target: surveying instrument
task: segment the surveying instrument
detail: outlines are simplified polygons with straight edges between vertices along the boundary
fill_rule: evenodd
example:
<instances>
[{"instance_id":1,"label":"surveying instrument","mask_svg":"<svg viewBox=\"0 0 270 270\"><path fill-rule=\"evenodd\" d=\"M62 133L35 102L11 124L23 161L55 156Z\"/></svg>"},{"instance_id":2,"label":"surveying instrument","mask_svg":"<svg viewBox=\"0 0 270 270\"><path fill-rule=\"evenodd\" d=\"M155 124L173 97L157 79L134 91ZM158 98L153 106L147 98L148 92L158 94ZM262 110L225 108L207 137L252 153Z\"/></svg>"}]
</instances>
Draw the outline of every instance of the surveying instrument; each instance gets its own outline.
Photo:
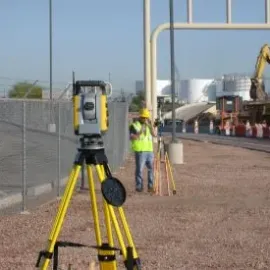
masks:
<instances>
[{"instance_id":1,"label":"surveying instrument","mask_svg":"<svg viewBox=\"0 0 270 270\"><path fill-rule=\"evenodd\" d=\"M132 270L141 270L141 265L125 215L123 205L126 199L126 191L123 185L117 178L113 177L109 166L102 137L107 132L109 124L108 115L107 93L112 89L111 85L102 81L75 81L75 76L73 71L73 117L74 131L75 135L80 136L80 143L73 167L69 176L66 188L59 207L48 241L47 249L40 252L36 265L37 268L44 270L48 268L51 259L53 258L53 270L58 270L58 247L64 246L79 247L85 245L68 242L57 241L75 186L83 164L85 161L89 188L96 240L97 246L89 246L98 250L98 257L99 265L101 270L117 270L116 251L119 250L124 259L125 269ZM95 185L93 175L92 167L95 167L97 175L100 181L106 229L107 233L107 242L102 241L98 211L98 206L95 191ZM129 246L126 247L116 215L114 211L115 207L118 211ZM121 249L115 248L113 239L112 228L113 224Z\"/></svg>"},{"instance_id":2,"label":"surveying instrument","mask_svg":"<svg viewBox=\"0 0 270 270\"><path fill-rule=\"evenodd\" d=\"M164 105L164 98L159 96L158 101L158 117L155 121L154 125L158 128L158 140L157 155L155 159L154 168L154 194L162 196L163 193L164 195L163 189L163 185L164 183L167 190L167 193L170 197L171 193L171 189L170 184L172 185L172 192L174 196L176 193L176 189L171 165L169 159L168 155L167 150L165 147L164 139L162 135L162 130L163 126L161 114L162 109ZM163 166L163 171L162 169Z\"/></svg>"}]
</instances>

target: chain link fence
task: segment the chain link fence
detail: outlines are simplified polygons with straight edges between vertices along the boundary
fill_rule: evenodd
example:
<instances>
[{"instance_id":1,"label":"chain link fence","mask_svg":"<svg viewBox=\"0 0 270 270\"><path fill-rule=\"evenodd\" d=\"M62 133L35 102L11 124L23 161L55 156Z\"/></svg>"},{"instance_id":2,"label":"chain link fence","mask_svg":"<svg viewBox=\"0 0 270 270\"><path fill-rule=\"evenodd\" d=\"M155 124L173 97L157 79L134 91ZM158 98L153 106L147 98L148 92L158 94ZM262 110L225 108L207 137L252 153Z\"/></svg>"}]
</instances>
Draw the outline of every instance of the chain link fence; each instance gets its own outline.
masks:
<instances>
[{"instance_id":1,"label":"chain link fence","mask_svg":"<svg viewBox=\"0 0 270 270\"><path fill-rule=\"evenodd\" d=\"M65 100L32 100L0 99L0 150L1 154L0 159L0 209L15 203L20 204L22 211L25 211L28 207L28 201L37 198L39 195L54 192L54 195L61 195L68 175L71 171L79 143L79 138L74 135L73 124L73 106L71 101ZM111 102L108 104L109 114L109 130L104 136L105 149L109 162L111 168L113 172L121 165L129 153L128 120L128 104L124 102ZM83 188L83 183L78 182Z\"/></svg>"}]
</instances>

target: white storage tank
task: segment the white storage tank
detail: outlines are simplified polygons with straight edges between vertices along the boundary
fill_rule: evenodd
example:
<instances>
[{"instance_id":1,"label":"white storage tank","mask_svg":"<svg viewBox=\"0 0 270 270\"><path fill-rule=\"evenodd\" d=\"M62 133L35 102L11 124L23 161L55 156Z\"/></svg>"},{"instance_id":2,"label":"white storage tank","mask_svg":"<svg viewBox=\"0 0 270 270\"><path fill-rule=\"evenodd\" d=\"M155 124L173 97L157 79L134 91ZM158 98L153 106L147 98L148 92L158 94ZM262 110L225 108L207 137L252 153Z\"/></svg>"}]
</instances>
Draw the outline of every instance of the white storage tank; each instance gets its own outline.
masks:
<instances>
[{"instance_id":1,"label":"white storage tank","mask_svg":"<svg viewBox=\"0 0 270 270\"><path fill-rule=\"evenodd\" d=\"M223 91L228 92L234 92L235 90L235 75L233 74L226 74L225 76L224 74L223 81Z\"/></svg>"},{"instance_id":2,"label":"white storage tank","mask_svg":"<svg viewBox=\"0 0 270 270\"><path fill-rule=\"evenodd\" d=\"M216 83L216 96L219 96L223 94L224 85L224 81L223 78L221 79L216 80L215 85Z\"/></svg>"},{"instance_id":3,"label":"white storage tank","mask_svg":"<svg viewBox=\"0 0 270 270\"><path fill-rule=\"evenodd\" d=\"M208 102L215 102L216 100L216 81L213 81L207 88Z\"/></svg>"},{"instance_id":4,"label":"white storage tank","mask_svg":"<svg viewBox=\"0 0 270 270\"><path fill-rule=\"evenodd\" d=\"M171 84L170 80L157 80L157 96L171 95Z\"/></svg>"},{"instance_id":5,"label":"white storage tank","mask_svg":"<svg viewBox=\"0 0 270 270\"><path fill-rule=\"evenodd\" d=\"M251 81L249 77L247 76L236 76L235 79L235 91L245 92L249 92L251 84Z\"/></svg>"},{"instance_id":6,"label":"white storage tank","mask_svg":"<svg viewBox=\"0 0 270 270\"><path fill-rule=\"evenodd\" d=\"M241 96L243 99L244 100L250 100L249 93L250 88L251 84L250 77L245 75L237 74L233 74L231 75L224 75L224 91L232 93L232 94Z\"/></svg>"},{"instance_id":7,"label":"white storage tank","mask_svg":"<svg viewBox=\"0 0 270 270\"><path fill-rule=\"evenodd\" d=\"M213 79L191 79L187 81L187 103L196 103L200 102L207 101L207 88L213 81Z\"/></svg>"},{"instance_id":8,"label":"white storage tank","mask_svg":"<svg viewBox=\"0 0 270 270\"><path fill-rule=\"evenodd\" d=\"M240 95L238 96L242 97L243 101L247 101L250 100L249 91L238 91L234 92L235 94L236 95Z\"/></svg>"},{"instance_id":9,"label":"white storage tank","mask_svg":"<svg viewBox=\"0 0 270 270\"><path fill-rule=\"evenodd\" d=\"M188 81L187 79L183 79L182 81L181 79L180 85L179 96L179 100L184 101L182 102L187 102L188 94Z\"/></svg>"}]
</instances>

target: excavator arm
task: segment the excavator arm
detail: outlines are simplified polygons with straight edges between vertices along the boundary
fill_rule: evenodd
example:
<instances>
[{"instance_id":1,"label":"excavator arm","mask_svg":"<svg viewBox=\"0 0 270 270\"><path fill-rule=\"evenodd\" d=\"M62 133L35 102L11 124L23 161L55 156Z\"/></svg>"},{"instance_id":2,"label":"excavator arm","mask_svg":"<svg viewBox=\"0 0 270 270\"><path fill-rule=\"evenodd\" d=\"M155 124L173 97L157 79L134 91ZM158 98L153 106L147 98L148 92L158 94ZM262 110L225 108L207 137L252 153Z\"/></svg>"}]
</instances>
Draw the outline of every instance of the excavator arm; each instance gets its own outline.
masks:
<instances>
[{"instance_id":1,"label":"excavator arm","mask_svg":"<svg viewBox=\"0 0 270 270\"><path fill-rule=\"evenodd\" d=\"M256 62L254 75L251 79L250 96L251 99L260 101L268 99L267 95L262 77L265 67L266 63L270 64L270 48L268 44L264 44L261 48L259 54L257 58L257 62Z\"/></svg>"}]
</instances>

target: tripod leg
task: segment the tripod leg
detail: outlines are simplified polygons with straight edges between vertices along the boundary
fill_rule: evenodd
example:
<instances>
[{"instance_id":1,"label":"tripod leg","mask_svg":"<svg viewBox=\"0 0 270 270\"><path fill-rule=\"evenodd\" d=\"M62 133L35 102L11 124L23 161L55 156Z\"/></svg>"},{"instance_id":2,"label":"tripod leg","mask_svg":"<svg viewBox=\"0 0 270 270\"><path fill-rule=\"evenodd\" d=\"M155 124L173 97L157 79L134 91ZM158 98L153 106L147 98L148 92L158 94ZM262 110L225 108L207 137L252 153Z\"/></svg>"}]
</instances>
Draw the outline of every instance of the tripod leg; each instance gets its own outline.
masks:
<instances>
[{"instance_id":1,"label":"tripod leg","mask_svg":"<svg viewBox=\"0 0 270 270\"><path fill-rule=\"evenodd\" d=\"M97 245L100 246L102 245L101 234L100 230L99 217L98 213L96 196L95 191L95 186L94 182L92 169L90 165L88 165L86 166L88 179L89 190L91 201L92 212L94 221L95 231Z\"/></svg>"},{"instance_id":2,"label":"tripod leg","mask_svg":"<svg viewBox=\"0 0 270 270\"><path fill-rule=\"evenodd\" d=\"M158 158L154 157L154 183L153 188L154 186L154 193L156 190L156 183L157 179L156 181L157 175L157 159Z\"/></svg>"},{"instance_id":3,"label":"tripod leg","mask_svg":"<svg viewBox=\"0 0 270 270\"><path fill-rule=\"evenodd\" d=\"M168 194L170 197L170 189L169 178L168 169L168 165L167 160L165 155L164 161L165 165L166 180L167 182Z\"/></svg>"},{"instance_id":4,"label":"tripod leg","mask_svg":"<svg viewBox=\"0 0 270 270\"><path fill-rule=\"evenodd\" d=\"M95 232L97 245L100 248L98 252L98 257L100 265L100 270L116 270L116 264L115 251L113 250L106 250L106 247L102 242L99 219L95 189L95 185L91 165L87 165L87 171L89 184L89 188L91 200L92 210L95 228ZM107 230L109 247L113 247L113 241L108 210L105 206L105 201L103 198L104 202L104 207L105 221ZM103 247L105 248L103 251L102 248Z\"/></svg>"},{"instance_id":5,"label":"tripod leg","mask_svg":"<svg viewBox=\"0 0 270 270\"><path fill-rule=\"evenodd\" d=\"M70 188L72 184L75 170L75 167L73 166L72 170L69 177L65 191L60 203L59 209L57 214L56 219L50 234L49 238L51 241L53 234L54 234L56 225L58 222L61 211L62 213L63 205L65 204L67 196L70 191Z\"/></svg>"},{"instance_id":6,"label":"tripod leg","mask_svg":"<svg viewBox=\"0 0 270 270\"><path fill-rule=\"evenodd\" d=\"M127 252L123 238L114 210L113 206L106 203L109 211L110 216L112 220L117 236L119 244L121 248L122 254L126 262L127 260ZM129 245L132 249L133 253L133 257L138 267L140 263L137 252L130 232L129 227L126 220L124 212L122 207L118 207L120 216L129 244ZM104 175L100 166L101 165L96 165L96 168L97 172L100 182L103 182L105 179ZM136 269L140 269L138 268L133 268Z\"/></svg>"},{"instance_id":7,"label":"tripod leg","mask_svg":"<svg viewBox=\"0 0 270 270\"><path fill-rule=\"evenodd\" d=\"M120 207L118 208L121 219L128 242L128 244L131 248L132 246L133 252L133 258L138 258L138 256L133 239L127 222L123 207Z\"/></svg>"},{"instance_id":8,"label":"tripod leg","mask_svg":"<svg viewBox=\"0 0 270 270\"><path fill-rule=\"evenodd\" d=\"M171 182L172 182L173 189L173 193L174 195L176 194L176 190L175 183L173 175L172 170L168 156L167 151L165 154L165 159L167 159L169 169Z\"/></svg>"},{"instance_id":9,"label":"tripod leg","mask_svg":"<svg viewBox=\"0 0 270 270\"><path fill-rule=\"evenodd\" d=\"M108 206L104 198L103 199L103 203L105 218L107 232L108 242L111 247L115 246L114 245L112 230L111 224L110 215L109 211ZM104 166L101 166L103 177L104 180L106 176L105 173Z\"/></svg>"},{"instance_id":10,"label":"tripod leg","mask_svg":"<svg viewBox=\"0 0 270 270\"><path fill-rule=\"evenodd\" d=\"M160 157L160 152L158 155L158 162L157 160L158 166L157 165L158 169L158 174L157 181L158 179L157 184L157 190L156 194L159 194L160 190L160 175L161 173L160 168L161 164Z\"/></svg>"},{"instance_id":11,"label":"tripod leg","mask_svg":"<svg viewBox=\"0 0 270 270\"><path fill-rule=\"evenodd\" d=\"M162 175L163 177L162 172L162 168L161 170L162 162L161 156L160 154L159 165L159 195L162 196Z\"/></svg>"},{"instance_id":12,"label":"tripod leg","mask_svg":"<svg viewBox=\"0 0 270 270\"><path fill-rule=\"evenodd\" d=\"M119 245L121 246L121 250L124 257L126 260L126 250L125 245L120 229L115 213L112 206L106 203L109 213L116 231L117 237L118 237ZM102 183L105 179L100 165L96 165L96 169L99 179L100 182Z\"/></svg>"},{"instance_id":13,"label":"tripod leg","mask_svg":"<svg viewBox=\"0 0 270 270\"><path fill-rule=\"evenodd\" d=\"M155 194L158 194L159 180L160 168L159 170L160 164L160 160L159 153L157 154L156 163L156 171L155 182L154 186Z\"/></svg>"},{"instance_id":14,"label":"tripod leg","mask_svg":"<svg viewBox=\"0 0 270 270\"><path fill-rule=\"evenodd\" d=\"M56 218L53 226L53 230L50 235L51 237L48 242L48 247L46 252L42 252L42 254L45 258L43 261L40 269L45 270L47 270L48 267L52 256L55 244L64 220L71 197L74 190L75 186L77 180L81 169L81 165L74 165L74 172L73 177L69 178L71 183L69 189L69 190L66 195L66 199L63 203L63 205L59 207L59 214Z\"/></svg>"},{"instance_id":15,"label":"tripod leg","mask_svg":"<svg viewBox=\"0 0 270 270\"><path fill-rule=\"evenodd\" d=\"M111 223L110 214L109 210L108 205L104 198L103 199L103 204L105 221L107 233L107 236L109 247L113 248L114 247L114 243L112 229ZM110 269L116 270L117 269L117 265L116 258L114 261L110 262L109 266L105 261L104 265L104 269L106 269L107 270L110 265ZM101 170L103 175L103 179L105 179L106 176L104 166L101 166ZM107 251L108 255L113 256L115 259L115 250L111 250L113 251Z\"/></svg>"}]
</instances>

